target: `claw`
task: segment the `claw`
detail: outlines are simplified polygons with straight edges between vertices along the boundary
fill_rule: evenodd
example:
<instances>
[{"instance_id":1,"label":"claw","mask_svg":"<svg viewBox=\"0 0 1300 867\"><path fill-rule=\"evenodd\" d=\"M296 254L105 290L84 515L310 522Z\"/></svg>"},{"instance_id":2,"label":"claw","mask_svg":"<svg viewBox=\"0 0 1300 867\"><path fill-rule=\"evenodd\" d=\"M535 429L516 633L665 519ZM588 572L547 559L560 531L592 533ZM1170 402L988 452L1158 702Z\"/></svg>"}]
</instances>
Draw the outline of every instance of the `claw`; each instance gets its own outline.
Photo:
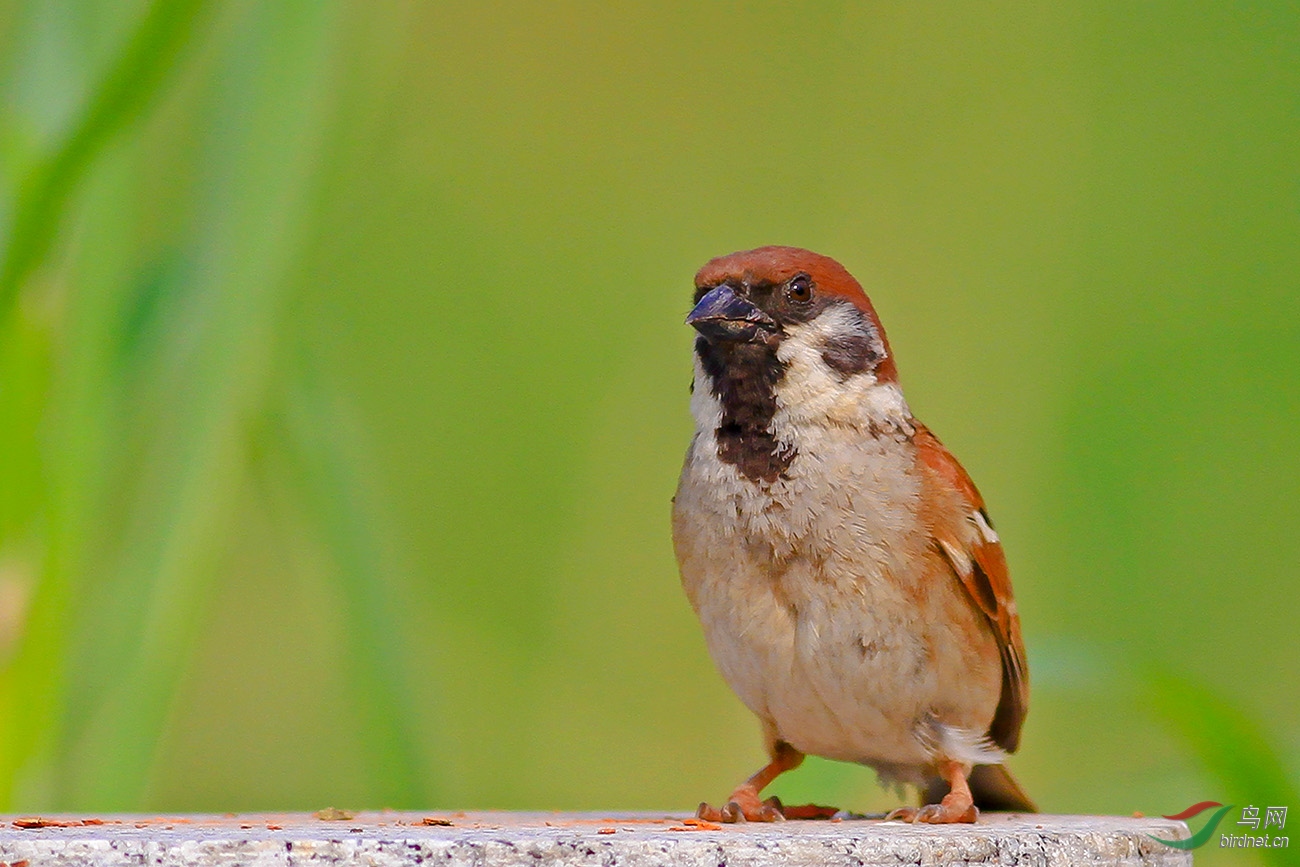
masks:
<instances>
[{"instance_id":1,"label":"claw","mask_svg":"<svg viewBox=\"0 0 1300 867\"><path fill-rule=\"evenodd\" d=\"M884 818L884 821L900 821L909 823L914 822L919 811L917 807L904 806L895 809L887 814Z\"/></svg>"},{"instance_id":2,"label":"claw","mask_svg":"<svg viewBox=\"0 0 1300 867\"><path fill-rule=\"evenodd\" d=\"M927 804L917 810L912 821L915 823L935 823L942 818L942 806L934 804Z\"/></svg>"},{"instance_id":3,"label":"claw","mask_svg":"<svg viewBox=\"0 0 1300 867\"><path fill-rule=\"evenodd\" d=\"M733 798L719 809L703 802L697 807L696 818L706 821L718 823L731 824L750 822L758 822L769 823L785 821L786 817L781 808L780 802L770 798L760 803L746 804Z\"/></svg>"},{"instance_id":4,"label":"claw","mask_svg":"<svg viewBox=\"0 0 1300 867\"><path fill-rule=\"evenodd\" d=\"M723 821L722 814L718 809L713 807L705 802L701 802L698 807L696 813L696 818L706 821L718 823Z\"/></svg>"},{"instance_id":5,"label":"claw","mask_svg":"<svg viewBox=\"0 0 1300 867\"><path fill-rule=\"evenodd\" d=\"M973 803L963 803L960 799L948 800L953 796L949 795L939 804L928 804L919 808L909 806L899 807L885 816L885 821L899 821L911 823L936 824L973 823L977 821L979 812Z\"/></svg>"},{"instance_id":6,"label":"claw","mask_svg":"<svg viewBox=\"0 0 1300 867\"><path fill-rule=\"evenodd\" d=\"M785 807L778 798L773 796L759 802L752 803L734 797L719 809L702 801L696 811L696 818L710 822L730 824L750 822L772 823L785 821L789 819L830 819L841 813L837 808L811 804Z\"/></svg>"},{"instance_id":7,"label":"claw","mask_svg":"<svg viewBox=\"0 0 1300 867\"><path fill-rule=\"evenodd\" d=\"M940 805L927 805L921 809L914 821L932 824L975 823L978 819L979 811L973 803L950 802L948 795Z\"/></svg>"}]
</instances>

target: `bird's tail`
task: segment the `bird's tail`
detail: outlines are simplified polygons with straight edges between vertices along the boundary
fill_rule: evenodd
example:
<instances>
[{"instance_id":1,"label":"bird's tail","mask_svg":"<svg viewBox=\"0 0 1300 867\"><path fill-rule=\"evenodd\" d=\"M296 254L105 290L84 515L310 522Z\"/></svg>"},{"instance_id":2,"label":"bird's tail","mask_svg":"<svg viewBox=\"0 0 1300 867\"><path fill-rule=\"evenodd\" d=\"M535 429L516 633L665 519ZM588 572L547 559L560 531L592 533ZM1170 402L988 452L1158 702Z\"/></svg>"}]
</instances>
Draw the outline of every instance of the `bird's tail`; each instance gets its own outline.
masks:
<instances>
[{"instance_id":1,"label":"bird's tail","mask_svg":"<svg viewBox=\"0 0 1300 867\"><path fill-rule=\"evenodd\" d=\"M982 811L1005 812L1038 812L1036 805L1031 801L1019 784L1003 765L976 765L969 777L968 781L976 807ZM939 803L948 792L948 786L942 779L934 779L923 790L923 804Z\"/></svg>"}]
</instances>

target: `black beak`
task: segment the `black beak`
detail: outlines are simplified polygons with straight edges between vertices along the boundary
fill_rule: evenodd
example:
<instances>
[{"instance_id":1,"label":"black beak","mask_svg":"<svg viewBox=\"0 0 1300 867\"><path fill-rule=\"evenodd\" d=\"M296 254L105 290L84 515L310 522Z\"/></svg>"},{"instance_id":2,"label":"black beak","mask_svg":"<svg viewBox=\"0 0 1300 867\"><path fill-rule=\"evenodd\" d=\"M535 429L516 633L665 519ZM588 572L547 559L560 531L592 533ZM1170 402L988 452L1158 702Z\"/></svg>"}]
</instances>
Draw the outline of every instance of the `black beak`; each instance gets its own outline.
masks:
<instances>
[{"instance_id":1,"label":"black beak","mask_svg":"<svg viewBox=\"0 0 1300 867\"><path fill-rule=\"evenodd\" d=\"M732 289L724 285L713 289L703 296L684 321L693 327L709 341L721 341L756 342L765 333L772 333L778 330L777 323L752 303L736 295Z\"/></svg>"}]
</instances>

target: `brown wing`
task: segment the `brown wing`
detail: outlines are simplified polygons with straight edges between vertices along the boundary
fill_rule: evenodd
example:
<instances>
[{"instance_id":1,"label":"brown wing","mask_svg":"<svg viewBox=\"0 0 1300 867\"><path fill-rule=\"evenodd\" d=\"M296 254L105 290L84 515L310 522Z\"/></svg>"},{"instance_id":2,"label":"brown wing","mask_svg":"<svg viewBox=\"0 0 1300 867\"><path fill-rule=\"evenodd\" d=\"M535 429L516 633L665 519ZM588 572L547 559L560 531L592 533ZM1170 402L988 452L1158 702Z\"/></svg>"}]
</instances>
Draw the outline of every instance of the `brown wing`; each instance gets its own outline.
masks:
<instances>
[{"instance_id":1,"label":"brown wing","mask_svg":"<svg viewBox=\"0 0 1300 867\"><path fill-rule=\"evenodd\" d=\"M989 523L982 498L967 473L957 460L927 428L914 421L917 430L914 440L920 461L940 490L955 492L965 508L959 510L941 509L932 524L935 541L970 597L988 619L996 637L1001 655L1003 674L1001 697L988 734L995 743L1010 752L1016 750L1028 703L1028 671L1019 618L1015 604L1004 552ZM969 521L980 530L972 543L969 528L954 525L954 513L957 521Z\"/></svg>"}]
</instances>

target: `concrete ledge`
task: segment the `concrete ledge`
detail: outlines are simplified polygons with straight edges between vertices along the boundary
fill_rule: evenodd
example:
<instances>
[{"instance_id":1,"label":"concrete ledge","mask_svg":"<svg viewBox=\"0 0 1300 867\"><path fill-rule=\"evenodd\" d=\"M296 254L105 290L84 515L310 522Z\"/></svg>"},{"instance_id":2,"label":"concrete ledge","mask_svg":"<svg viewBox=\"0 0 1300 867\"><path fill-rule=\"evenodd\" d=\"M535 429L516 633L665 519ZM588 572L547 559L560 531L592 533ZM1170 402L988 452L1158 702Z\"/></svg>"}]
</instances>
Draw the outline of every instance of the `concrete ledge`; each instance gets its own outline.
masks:
<instances>
[{"instance_id":1,"label":"concrete ledge","mask_svg":"<svg viewBox=\"0 0 1300 867\"><path fill-rule=\"evenodd\" d=\"M146 865L204 867L211 865L361 865L379 867L428 863L485 867L600 865L871 865L1191 865L1191 853L1164 846L1147 835L1186 840L1188 832L1184 823L1162 819L1077 816L989 815L973 826L915 826L871 820L789 822L773 825L710 826L667 814L416 813L322 811L318 814L194 815L168 817L116 816L0 817L0 858L11 867L81 867L85 865Z\"/></svg>"}]
</instances>

